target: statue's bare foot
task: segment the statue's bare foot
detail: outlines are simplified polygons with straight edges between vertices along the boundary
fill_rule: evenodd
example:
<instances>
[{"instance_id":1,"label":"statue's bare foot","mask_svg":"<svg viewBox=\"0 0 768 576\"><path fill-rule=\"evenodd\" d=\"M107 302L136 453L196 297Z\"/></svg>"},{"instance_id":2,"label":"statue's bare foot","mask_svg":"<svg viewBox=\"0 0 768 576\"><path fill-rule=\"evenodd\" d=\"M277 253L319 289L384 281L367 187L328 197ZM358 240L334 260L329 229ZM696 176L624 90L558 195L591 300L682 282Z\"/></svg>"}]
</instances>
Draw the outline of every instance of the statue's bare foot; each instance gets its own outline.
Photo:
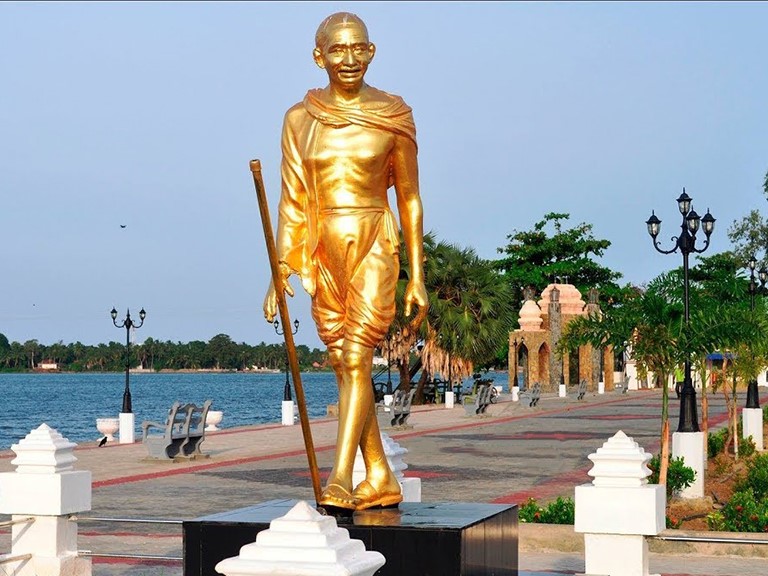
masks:
<instances>
[{"instance_id":1,"label":"statue's bare foot","mask_svg":"<svg viewBox=\"0 0 768 576\"><path fill-rule=\"evenodd\" d=\"M357 503L356 510L362 510L375 507L386 507L395 506L403 500L400 485L392 475L389 481L377 486L367 480L362 481L353 491L352 496L356 499Z\"/></svg>"},{"instance_id":2,"label":"statue's bare foot","mask_svg":"<svg viewBox=\"0 0 768 576\"><path fill-rule=\"evenodd\" d=\"M318 505L341 508L354 511L357 507L357 498L345 488L339 484L331 483L323 490Z\"/></svg>"}]
</instances>

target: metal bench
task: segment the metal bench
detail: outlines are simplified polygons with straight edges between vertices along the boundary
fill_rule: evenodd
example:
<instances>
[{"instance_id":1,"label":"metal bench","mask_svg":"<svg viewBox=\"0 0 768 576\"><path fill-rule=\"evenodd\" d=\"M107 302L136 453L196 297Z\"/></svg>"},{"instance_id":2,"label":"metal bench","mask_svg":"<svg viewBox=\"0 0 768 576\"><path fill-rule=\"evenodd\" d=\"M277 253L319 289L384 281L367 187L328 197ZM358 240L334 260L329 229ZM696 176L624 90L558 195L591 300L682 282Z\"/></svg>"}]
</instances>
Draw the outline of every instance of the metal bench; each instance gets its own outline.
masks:
<instances>
[{"instance_id":1,"label":"metal bench","mask_svg":"<svg viewBox=\"0 0 768 576\"><path fill-rule=\"evenodd\" d=\"M476 389L476 393L471 395L466 395L463 397L462 404L467 415L472 416L485 414L488 407L492 402L493 394L496 390L491 384L479 384Z\"/></svg>"},{"instance_id":2,"label":"metal bench","mask_svg":"<svg viewBox=\"0 0 768 576\"><path fill-rule=\"evenodd\" d=\"M526 390L519 393L519 400L521 404L531 408L535 407L538 403L540 399L541 393L541 386L539 382L535 382L532 387Z\"/></svg>"},{"instance_id":3,"label":"metal bench","mask_svg":"<svg viewBox=\"0 0 768 576\"><path fill-rule=\"evenodd\" d=\"M201 450L201 445L205 437L205 420L213 400L206 400L201 408L191 403L182 405L179 401L174 403L169 411L165 424L151 421L142 421L142 443L146 446L149 458L154 458L170 460L177 458L195 458L204 456ZM153 429L158 429L163 431L162 435L149 433Z\"/></svg>"},{"instance_id":4,"label":"metal bench","mask_svg":"<svg viewBox=\"0 0 768 576\"><path fill-rule=\"evenodd\" d=\"M587 381L584 379L582 379L579 384L574 391L571 396L571 398L577 401L580 401L584 399L587 391Z\"/></svg>"}]
</instances>

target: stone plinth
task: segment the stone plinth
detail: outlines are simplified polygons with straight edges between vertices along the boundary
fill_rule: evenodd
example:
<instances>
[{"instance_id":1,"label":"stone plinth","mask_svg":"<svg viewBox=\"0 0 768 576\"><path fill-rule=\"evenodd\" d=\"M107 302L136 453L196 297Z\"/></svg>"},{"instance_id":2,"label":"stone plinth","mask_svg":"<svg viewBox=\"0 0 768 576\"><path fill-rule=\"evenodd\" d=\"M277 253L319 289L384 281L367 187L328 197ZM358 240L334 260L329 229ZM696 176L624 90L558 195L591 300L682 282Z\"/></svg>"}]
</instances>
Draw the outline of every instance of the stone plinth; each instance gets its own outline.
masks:
<instances>
[{"instance_id":1,"label":"stone plinth","mask_svg":"<svg viewBox=\"0 0 768 576\"><path fill-rule=\"evenodd\" d=\"M744 408L742 412L743 436L745 439L751 436L757 450L764 451L763 424L763 413L761 408Z\"/></svg>"},{"instance_id":2,"label":"stone plinth","mask_svg":"<svg viewBox=\"0 0 768 576\"><path fill-rule=\"evenodd\" d=\"M658 535L665 527L666 494L664 486L647 484L647 477L652 473L646 464L653 457L620 430L589 458L595 465L588 473L595 478L592 483L579 486L575 488L575 532L584 533L585 551L585 573L615 576L648 576L648 547L645 535Z\"/></svg>"},{"instance_id":3,"label":"stone plinth","mask_svg":"<svg viewBox=\"0 0 768 576\"><path fill-rule=\"evenodd\" d=\"M11 528L12 556L32 555L30 560L9 563L2 565L10 576L62 576L73 574L89 576L91 572L90 559L77 557L77 524L69 519L67 515L91 510L91 473L87 471L75 471L72 466L76 459L72 451L76 445L48 426L43 424L10 448L18 455L11 463L17 467L15 471L0 474L0 513L11 514L14 520L33 518L32 522L15 523Z\"/></svg>"},{"instance_id":4,"label":"stone plinth","mask_svg":"<svg viewBox=\"0 0 768 576\"><path fill-rule=\"evenodd\" d=\"M703 432L675 432L672 436L672 457L677 458L682 457L684 461L685 466L692 468L695 474L694 481L692 485L682 490L679 494L680 497L689 499L700 498L704 497L704 482L706 466L706 460L705 441Z\"/></svg>"},{"instance_id":5,"label":"stone plinth","mask_svg":"<svg viewBox=\"0 0 768 576\"><path fill-rule=\"evenodd\" d=\"M338 527L335 517L321 515L305 501L299 501L287 514L272 521L269 528L258 533L255 542L243 546L238 556L222 560L216 566L216 571L227 576L272 576L278 574L297 576L370 576L386 562L382 553L366 550L362 541L350 539L348 531Z\"/></svg>"}]
</instances>

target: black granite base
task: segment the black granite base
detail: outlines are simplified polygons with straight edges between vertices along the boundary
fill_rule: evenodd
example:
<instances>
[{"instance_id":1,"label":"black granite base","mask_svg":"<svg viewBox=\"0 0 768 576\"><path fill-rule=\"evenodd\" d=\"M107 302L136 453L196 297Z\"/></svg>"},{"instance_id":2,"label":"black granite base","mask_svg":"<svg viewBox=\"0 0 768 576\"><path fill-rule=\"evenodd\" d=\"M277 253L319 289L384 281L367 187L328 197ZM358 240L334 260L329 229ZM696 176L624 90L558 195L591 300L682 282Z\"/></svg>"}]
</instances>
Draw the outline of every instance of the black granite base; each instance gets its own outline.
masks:
<instances>
[{"instance_id":1,"label":"black granite base","mask_svg":"<svg viewBox=\"0 0 768 576\"><path fill-rule=\"evenodd\" d=\"M376 576L518 576L518 511L515 505L463 503L401 503L398 508L357 511L351 517L337 518L337 524L348 530L351 538L362 540L367 550L376 550L385 556L386 564L376 572ZM218 576L214 566L221 560L238 555L241 546L255 541L256 533L268 528L271 520L284 515L296 504L297 500L273 500L253 506L183 522L184 556L184 576Z\"/></svg>"}]
</instances>

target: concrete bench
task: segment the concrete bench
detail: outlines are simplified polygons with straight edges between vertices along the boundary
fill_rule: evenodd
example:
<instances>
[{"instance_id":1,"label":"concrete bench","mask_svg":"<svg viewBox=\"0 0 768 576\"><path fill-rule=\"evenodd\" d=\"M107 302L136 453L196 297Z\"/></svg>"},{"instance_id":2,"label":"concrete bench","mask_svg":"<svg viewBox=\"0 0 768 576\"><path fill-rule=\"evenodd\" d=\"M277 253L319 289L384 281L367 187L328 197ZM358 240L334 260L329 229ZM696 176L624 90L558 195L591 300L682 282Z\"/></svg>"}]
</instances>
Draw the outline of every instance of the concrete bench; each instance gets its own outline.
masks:
<instances>
[{"instance_id":1,"label":"concrete bench","mask_svg":"<svg viewBox=\"0 0 768 576\"><path fill-rule=\"evenodd\" d=\"M519 400L522 405L532 408L536 406L540 400L541 392L541 386L539 382L535 382L532 387L526 390L519 393Z\"/></svg>"},{"instance_id":2,"label":"concrete bench","mask_svg":"<svg viewBox=\"0 0 768 576\"><path fill-rule=\"evenodd\" d=\"M576 401L580 401L584 399L587 391L587 381L584 379L582 379L579 384L573 392L571 398Z\"/></svg>"},{"instance_id":3,"label":"concrete bench","mask_svg":"<svg viewBox=\"0 0 768 576\"><path fill-rule=\"evenodd\" d=\"M387 407L382 404L376 404L377 415L383 412L388 412L390 417L389 422L392 427L403 427L407 425L407 421L410 415L412 400L416 392L416 387L412 387L407 393L399 389L394 391L391 404Z\"/></svg>"},{"instance_id":4,"label":"concrete bench","mask_svg":"<svg viewBox=\"0 0 768 576\"><path fill-rule=\"evenodd\" d=\"M614 393L624 394L628 391L629 383L629 378L624 378L614 389Z\"/></svg>"},{"instance_id":5,"label":"concrete bench","mask_svg":"<svg viewBox=\"0 0 768 576\"><path fill-rule=\"evenodd\" d=\"M146 446L149 458L154 458L171 460L177 458L193 458L205 456L200 449L205 436L205 422L212 400L206 400L203 406L199 407L191 403L182 405L178 400L172 405L165 423L146 421L142 422L142 443ZM163 434L150 434L153 429L161 430Z\"/></svg>"},{"instance_id":6,"label":"concrete bench","mask_svg":"<svg viewBox=\"0 0 768 576\"><path fill-rule=\"evenodd\" d=\"M485 414L488 407L492 402L493 392L495 392L495 388L490 384L481 384L477 386L475 394L465 395L462 400L462 405L467 415L472 416Z\"/></svg>"}]
</instances>

